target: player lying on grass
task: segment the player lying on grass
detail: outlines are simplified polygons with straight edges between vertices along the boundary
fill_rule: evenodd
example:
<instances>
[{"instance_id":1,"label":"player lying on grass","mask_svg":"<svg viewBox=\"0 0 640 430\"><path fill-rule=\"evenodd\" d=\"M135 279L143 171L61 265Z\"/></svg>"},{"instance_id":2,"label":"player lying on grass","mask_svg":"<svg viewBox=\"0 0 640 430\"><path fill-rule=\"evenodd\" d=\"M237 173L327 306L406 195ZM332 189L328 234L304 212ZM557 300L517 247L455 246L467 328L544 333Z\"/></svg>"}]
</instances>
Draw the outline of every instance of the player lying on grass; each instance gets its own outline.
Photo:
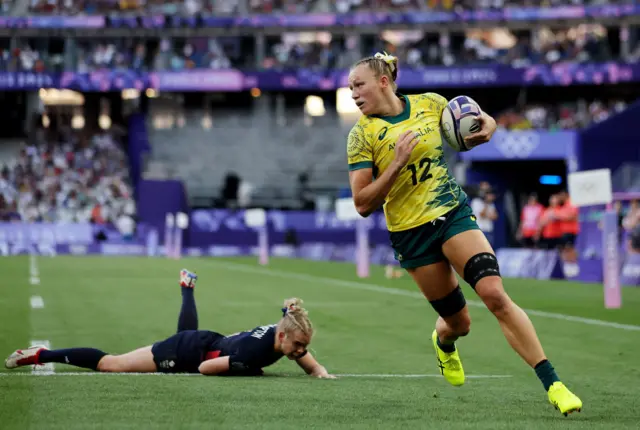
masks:
<instances>
[{"instance_id":1,"label":"player lying on grass","mask_svg":"<svg viewBox=\"0 0 640 430\"><path fill-rule=\"evenodd\" d=\"M194 291L197 275L182 269L180 276L182 304L178 322L178 332L167 339L122 355L111 355L94 348L78 348L51 350L38 346L13 352L4 363L8 369L48 363L62 363L102 372L169 373L200 373L206 375L245 376L257 376L263 373L262 369L273 364L284 356L296 361L309 375L320 378L335 378L306 351L313 335L313 328L300 299L289 299L285 301L282 319L276 324L257 327L251 330L225 336L215 332L198 329L198 319Z\"/></svg>"},{"instance_id":2,"label":"player lying on grass","mask_svg":"<svg viewBox=\"0 0 640 430\"><path fill-rule=\"evenodd\" d=\"M466 302L455 275L454 270L473 288L497 319L507 340L512 347L536 373L548 394L548 400L564 414L581 409L583 402L562 384L545 354L533 326L526 313L512 301L504 290L497 260L492 248L477 224L465 193L450 174L444 157L440 121L448 101L436 93L409 95L396 94L397 58L384 54L377 54L355 64L349 75L349 85L354 101L363 114L349 134L347 144L350 183L355 206L361 215L367 216L383 205L391 243L401 267L406 269L439 315L431 337L441 372L452 385L458 386L464 383L465 377L455 340L469 333L471 322ZM469 147L488 142L496 129L496 122L488 115L482 112L480 131L466 138Z\"/></svg>"}]
</instances>

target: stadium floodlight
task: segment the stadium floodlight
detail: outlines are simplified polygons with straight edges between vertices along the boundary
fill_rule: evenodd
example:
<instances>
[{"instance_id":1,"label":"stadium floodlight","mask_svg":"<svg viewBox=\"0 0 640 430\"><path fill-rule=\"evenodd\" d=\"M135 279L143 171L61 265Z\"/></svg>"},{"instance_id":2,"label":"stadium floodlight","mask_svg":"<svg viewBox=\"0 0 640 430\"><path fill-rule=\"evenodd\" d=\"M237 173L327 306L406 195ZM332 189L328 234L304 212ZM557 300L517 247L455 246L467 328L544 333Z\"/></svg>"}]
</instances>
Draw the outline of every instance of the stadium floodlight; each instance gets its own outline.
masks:
<instances>
[{"instance_id":1,"label":"stadium floodlight","mask_svg":"<svg viewBox=\"0 0 640 430\"><path fill-rule=\"evenodd\" d=\"M318 117L325 116L326 112L323 99L318 96L311 95L306 97L305 106L306 113L310 116L314 117Z\"/></svg>"},{"instance_id":2,"label":"stadium floodlight","mask_svg":"<svg viewBox=\"0 0 640 430\"><path fill-rule=\"evenodd\" d=\"M85 125L85 120L84 116L80 114L75 114L72 118L71 124L73 129L83 129Z\"/></svg>"},{"instance_id":3,"label":"stadium floodlight","mask_svg":"<svg viewBox=\"0 0 640 430\"><path fill-rule=\"evenodd\" d=\"M101 116L100 114L98 121L101 128L101 129L106 130L110 129L112 124L111 118L107 115L106 114L102 114Z\"/></svg>"},{"instance_id":4,"label":"stadium floodlight","mask_svg":"<svg viewBox=\"0 0 640 430\"><path fill-rule=\"evenodd\" d=\"M336 109L339 114L344 115L348 115L361 114L351 95L351 90L348 88L340 88L336 90Z\"/></svg>"},{"instance_id":5,"label":"stadium floodlight","mask_svg":"<svg viewBox=\"0 0 640 430\"><path fill-rule=\"evenodd\" d=\"M130 89L126 89L122 90L121 94L121 98L124 100L134 100L139 98L140 94L140 93L137 89L129 88Z\"/></svg>"},{"instance_id":6,"label":"stadium floodlight","mask_svg":"<svg viewBox=\"0 0 640 430\"><path fill-rule=\"evenodd\" d=\"M83 106L85 101L84 96L80 93L72 90L64 89L60 90L53 88L48 89L42 88L38 92L40 99L44 105L51 106Z\"/></svg>"},{"instance_id":7,"label":"stadium floodlight","mask_svg":"<svg viewBox=\"0 0 640 430\"><path fill-rule=\"evenodd\" d=\"M202 127L207 130L212 128L213 123L211 115L207 114L205 114L202 119Z\"/></svg>"},{"instance_id":8,"label":"stadium floodlight","mask_svg":"<svg viewBox=\"0 0 640 430\"><path fill-rule=\"evenodd\" d=\"M356 210L354 202L352 198L340 198L335 201L335 210L337 219L341 221L355 221L356 239L356 250L355 254L357 275L361 278L367 278L370 274L369 237L367 226L367 220L360 215Z\"/></svg>"},{"instance_id":9,"label":"stadium floodlight","mask_svg":"<svg viewBox=\"0 0 640 430\"><path fill-rule=\"evenodd\" d=\"M263 265L267 265L269 261L269 245L268 238L267 219L266 210L259 208L247 209L244 214L245 224L256 231L258 235L258 248L259 264Z\"/></svg>"},{"instance_id":10,"label":"stadium floodlight","mask_svg":"<svg viewBox=\"0 0 640 430\"><path fill-rule=\"evenodd\" d=\"M602 232L604 289L604 302L605 308L621 308L620 264L618 230L618 215L612 206L613 194L610 169L597 169L586 171L576 172L568 174L568 189L572 204L578 207L601 205L607 205L603 220Z\"/></svg>"}]
</instances>

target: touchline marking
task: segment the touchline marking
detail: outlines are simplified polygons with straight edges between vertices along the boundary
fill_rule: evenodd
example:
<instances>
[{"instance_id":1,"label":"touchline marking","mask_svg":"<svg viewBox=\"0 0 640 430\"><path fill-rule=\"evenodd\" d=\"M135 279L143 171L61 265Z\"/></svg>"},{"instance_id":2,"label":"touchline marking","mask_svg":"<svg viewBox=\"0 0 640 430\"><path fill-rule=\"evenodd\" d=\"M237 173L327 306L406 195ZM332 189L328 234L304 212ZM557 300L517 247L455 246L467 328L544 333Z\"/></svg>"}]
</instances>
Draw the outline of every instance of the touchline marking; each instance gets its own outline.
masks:
<instances>
[{"instance_id":1,"label":"touchline marking","mask_svg":"<svg viewBox=\"0 0 640 430\"><path fill-rule=\"evenodd\" d=\"M31 373L22 374L24 375L37 376L54 375L55 371L54 363L46 363L46 364L35 366L34 367ZM51 349L51 343L47 340L32 340L30 343L30 347L39 346L43 346L47 348L47 349Z\"/></svg>"},{"instance_id":2,"label":"touchline marking","mask_svg":"<svg viewBox=\"0 0 640 430\"><path fill-rule=\"evenodd\" d=\"M134 372L130 373L88 372L63 372L59 373L49 372L35 372L29 373L20 372L14 373L0 373L0 377L18 377L41 376L53 376L57 377L62 376L68 377L89 376L151 376L174 377L186 377L203 376L203 375L192 373L179 373L175 374L159 373L138 373ZM339 378L443 378L442 374L334 374ZM499 379L512 377L512 375L487 375L479 374L477 375L464 375L469 379ZM278 375L284 377L293 375ZM300 376L304 376L302 373Z\"/></svg>"},{"instance_id":3,"label":"touchline marking","mask_svg":"<svg viewBox=\"0 0 640 430\"><path fill-rule=\"evenodd\" d=\"M37 260L35 254L31 253L29 261L30 263L29 273L30 277L30 284L32 285L36 285L40 284L39 271L38 272Z\"/></svg>"},{"instance_id":4,"label":"touchline marking","mask_svg":"<svg viewBox=\"0 0 640 430\"><path fill-rule=\"evenodd\" d=\"M30 299L30 304L32 309L40 309L44 308L44 302L41 296L32 296Z\"/></svg>"},{"instance_id":5,"label":"touchline marking","mask_svg":"<svg viewBox=\"0 0 640 430\"><path fill-rule=\"evenodd\" d=\"M443 378L442 374L336 374L335 377L343 377L366 378ZM466 374L464 378L471 379L492 379L509 378L513 375L485 375L481 374L477 375L470 375Z\"/></svg>"},{"instance_id":6,"label":"touchline marking","mask_svg":"<svg viewBox=\"0 0 640 430\"><path fill-rule=\"evenodd\" d=\"M424 298L424 296L418 292L405 290L368 283L353 281L349 281L319 276L290 272L274 269L264 269L242 264L227 262L222 263L213 261L206 261L202 261L224 269L233 270L241 272L294 279L311 282L321 282L327 284L349 288L415 298ZM594 319L549 312L527 309L523 309L527 314L552 319L575 322L590 325L614 328L629 331L640 331L640 326L612 322ZM487 308L483 302L475 300L467 300L467 305L482 308Z\"/></svg>"}]
</instances>

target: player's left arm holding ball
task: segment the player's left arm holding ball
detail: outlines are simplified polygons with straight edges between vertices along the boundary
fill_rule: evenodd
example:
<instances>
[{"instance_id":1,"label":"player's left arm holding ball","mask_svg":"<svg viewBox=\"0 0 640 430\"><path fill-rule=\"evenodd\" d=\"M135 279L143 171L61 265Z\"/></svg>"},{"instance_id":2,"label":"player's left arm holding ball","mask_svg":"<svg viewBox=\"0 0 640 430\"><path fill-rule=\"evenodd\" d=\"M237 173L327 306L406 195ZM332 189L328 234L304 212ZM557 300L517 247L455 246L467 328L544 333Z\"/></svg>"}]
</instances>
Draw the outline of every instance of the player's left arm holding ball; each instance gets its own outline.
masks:
<instances>
[{"instance_id":1,"label":"player's left arm holding ball","mask_svg":"<svg viewBox=\"0 0 640 430\"><path fill-rule=\"evenodd\" d=\"M478 132L468 136L465 139L465 143L471 148L478 146L485 143L488 143L497 129L497 124L494 118L485 112L481 110L481 114L478 118L479 124L481 128Z\"/></svg>"}]
</instances>

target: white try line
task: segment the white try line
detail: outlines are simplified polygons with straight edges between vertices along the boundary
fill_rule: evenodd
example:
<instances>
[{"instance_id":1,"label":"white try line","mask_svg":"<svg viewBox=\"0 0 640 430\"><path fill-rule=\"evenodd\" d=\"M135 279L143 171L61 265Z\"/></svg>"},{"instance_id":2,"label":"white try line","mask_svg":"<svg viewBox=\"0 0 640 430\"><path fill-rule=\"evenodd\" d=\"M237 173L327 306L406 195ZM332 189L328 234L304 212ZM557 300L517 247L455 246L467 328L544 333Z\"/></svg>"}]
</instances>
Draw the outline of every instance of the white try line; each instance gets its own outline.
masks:
<instances>
[{"instance_id":1,"label":"white try line","mask_svg":"<svg viewBox=\"0 0 640 430\"><path fill-rule=\"evenodd\" d=\"M55 375L55 370L54 363L47 363L43 365L34 366L32 372L24 375L38 376ZM47 349L51 349L51 343L47 340L32 340L30 343L30 347L39 346L43 346L47 348Z\"/></svg>"},{"instance_id":2,"label":"white try line","mask_svg":"<svg viewBox=\"0 0 640 430\"><path fill-rule=\"evenodd\" d=\"M30 299L30 305L32 309L40 309L44 308L44 302L41 296L32 296Z\"/></svg>"},{"instance_id":3,"label":"white try line","mask_svg":"<svg viewBox=\"0 0 640 430\"><path fill-rule=\"evenodd\" d=\"M265 269L242 264L227 262L222 263L209 260L202 260L202 261L219 267L225 269L248 273L253 273L262 275L279 277L337 286L361 290L408 297L425 299L422 294L418 292L405 290L362 282L342 280L333 278L290 272L274 269ZM549 312L527 309L523 309L527 314L540 317L580 323L590 325L614 328L629 331L640 331L640 326L612 322L594 319ZM474 300L467 300L467 305L476 307L487 308L483 302Z\"/></svg>"},{"instance_id":4,"label":"white try line","mask_svg":"<svg viewBox=\"0 0 640 430\"><path fill-rule=\"evenodd\" d=\"M442 374L336 374L335 376L339 377L354 378L443 378ZM475 375L470 375L469 374L465 375L465 379L494 379L509 378L513 375L495 375L491 374L485 375L481 374Z\"/></svg>"},{"instance_id":5,"label":"white try line","mask_svg":"<svg viewBox=\"0 0 640 430\"><path fill-rule=\"evenodd\" d=\"M177 373L173 374L163 373L116 373L88 372L62 372L58 373L50 372L33 372L31 373L17 372L15 373L0 373L0 377L19 377L44 376L67 377L100 376L151 376L174 377L187 377L202 376L204 375L189 373ZM334 374L339 378L379 378L392 379L396 378L400 379L405 378L413 379L426 378L443 378L442 374ZM479 374L477 375L466 375L466 379L502 379L512 377L512 375L505 375ZM302 374L298 375L267 375L265 376L280 376L284 377L297 376L306 376Z\"/></svg>"},{"instance_id":6,"label":"white try line","mask_svg":"<svg viewBox=\"0 0 640 430\"><path fill-rule=\"evenodd\" d=\"M32 285L38 285L40 282L39 272L38 268L36 255L32 252L29 257L29 261L30 265L29 269L30 283Z\"/></svg>"}]
</instances>

